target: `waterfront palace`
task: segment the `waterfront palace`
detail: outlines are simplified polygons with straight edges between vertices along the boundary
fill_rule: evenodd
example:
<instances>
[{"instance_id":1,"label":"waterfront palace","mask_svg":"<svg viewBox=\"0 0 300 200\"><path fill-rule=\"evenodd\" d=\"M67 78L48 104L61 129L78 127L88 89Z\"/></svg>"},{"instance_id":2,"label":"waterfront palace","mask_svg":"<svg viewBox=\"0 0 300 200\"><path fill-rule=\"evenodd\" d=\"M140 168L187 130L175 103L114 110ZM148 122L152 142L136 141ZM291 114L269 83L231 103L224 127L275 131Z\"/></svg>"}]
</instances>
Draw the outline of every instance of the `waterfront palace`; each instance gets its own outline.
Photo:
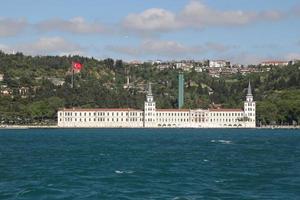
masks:
<instances>
[{"instance_id":1,"label":"waterfront palace","mask_svg":"<svg viewBox=\"0 0 300 200\"><path fill-rule=\"evenodd\" d=\"M96 128L179 128L256 128L256 104L253 100L253 96L251 90L251 86L249 82L246 98L244 105L244 109L174 109L156 109L156 103L152 94L151 85L149 86L144 105L144 110L133 109L129 108L118 108L114 109L108 108L86 109L78 108L64 109L58 110L58 127L65 127Z\"/></svg>"}]
</instances>

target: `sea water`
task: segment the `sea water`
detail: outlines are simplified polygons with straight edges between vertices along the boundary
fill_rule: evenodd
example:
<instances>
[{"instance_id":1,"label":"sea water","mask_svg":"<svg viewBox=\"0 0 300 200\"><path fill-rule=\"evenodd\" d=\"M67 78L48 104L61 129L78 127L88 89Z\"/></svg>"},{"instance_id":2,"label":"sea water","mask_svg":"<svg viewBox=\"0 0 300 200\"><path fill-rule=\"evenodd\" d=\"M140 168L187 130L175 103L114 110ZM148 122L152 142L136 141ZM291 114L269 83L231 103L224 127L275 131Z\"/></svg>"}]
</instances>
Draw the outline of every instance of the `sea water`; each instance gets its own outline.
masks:
<instances>
[{"instance_id":1,"label":"sea water","mask_svg":"<svg viewBox=\"0 0 300 200\"><path fill-rule=\"evenodd\" d=\"M26 199L30 200L55 199L109 199L113 200L124 199L155 199L178 200L214 199L258 199L273 199L300 199L300 130L294 130L198 129L45 129L7 130L1 129L0 134L0 199Z\"/></svg>"}]
</instances>

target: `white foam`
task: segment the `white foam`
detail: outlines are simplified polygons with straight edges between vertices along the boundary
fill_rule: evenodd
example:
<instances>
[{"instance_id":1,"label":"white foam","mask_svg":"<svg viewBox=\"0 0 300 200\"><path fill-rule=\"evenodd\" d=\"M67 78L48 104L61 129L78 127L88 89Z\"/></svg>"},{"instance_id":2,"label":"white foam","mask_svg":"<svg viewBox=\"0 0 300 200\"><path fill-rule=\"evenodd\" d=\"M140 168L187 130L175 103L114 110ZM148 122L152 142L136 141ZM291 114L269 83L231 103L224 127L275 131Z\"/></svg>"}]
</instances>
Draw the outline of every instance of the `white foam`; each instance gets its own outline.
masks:
<instances>
[{"instance_id":1,"label":"white foam","mask_svg":"<svg viewBox=\"0 0 300 200\"><path fill-rule=\"evenodd\" d=\"M215 180L216 183L223 183L225 181L223 180Z\"/></svg>"},{"instance_id":2,"label":"white foam","mask_svg":"<svg viewBox=\"0 0 300 200\"><path fill-rule=\"evenodd\" d=\"M228 140L211 140L212 143L216 143L227 144L232 144L232 141Z\"/></svg>"},{"instance_id":3,"label":"white foam","mask_svg":"<svg viewBox=\"0 0 300 200\"><path fill-rule=\"evenodd\" d=\"M122 170L116 170L115 173L120 174L131 174L135 172L131 170L120 171Z\"/></svg>"},{"instance_id":4,"label":"white foam","mask_svg":"<svg viewBox=\"0 0 300 200\"><path fill-rule=\"evenodd\" d=\"M232 144L232 141L226 140L219 140L217 141L223 144Z\"/></svg>"},{"instance_id":5,"label":"white foam","mask_svg":"<svg viewBox=\"0 0 300 200\"><path fill-rule=\"evenodd\" d=\"M171 200L189 200L189 198L183 197L175 197Z\"/></svg>"}]
</instances>

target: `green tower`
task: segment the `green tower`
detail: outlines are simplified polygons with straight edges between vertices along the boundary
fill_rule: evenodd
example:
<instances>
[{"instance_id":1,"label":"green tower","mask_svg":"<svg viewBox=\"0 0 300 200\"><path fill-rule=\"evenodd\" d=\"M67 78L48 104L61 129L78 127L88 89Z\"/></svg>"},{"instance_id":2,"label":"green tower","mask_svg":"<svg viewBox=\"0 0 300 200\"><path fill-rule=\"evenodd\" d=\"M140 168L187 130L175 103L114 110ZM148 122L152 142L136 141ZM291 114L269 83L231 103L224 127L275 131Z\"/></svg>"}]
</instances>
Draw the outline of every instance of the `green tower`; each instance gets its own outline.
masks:
<instances>
[{"instance_id":1,"label":"green tower","mask_svg":"<svg viewBox=\"0 0 300 200\"><path fill-rule=\"evenodd\" d=\"M183 107L184 103L184 77L182 73L179 73L178 79L179 83L178 90L178 108L181 109Z\"/></svg>"}]
</instances>

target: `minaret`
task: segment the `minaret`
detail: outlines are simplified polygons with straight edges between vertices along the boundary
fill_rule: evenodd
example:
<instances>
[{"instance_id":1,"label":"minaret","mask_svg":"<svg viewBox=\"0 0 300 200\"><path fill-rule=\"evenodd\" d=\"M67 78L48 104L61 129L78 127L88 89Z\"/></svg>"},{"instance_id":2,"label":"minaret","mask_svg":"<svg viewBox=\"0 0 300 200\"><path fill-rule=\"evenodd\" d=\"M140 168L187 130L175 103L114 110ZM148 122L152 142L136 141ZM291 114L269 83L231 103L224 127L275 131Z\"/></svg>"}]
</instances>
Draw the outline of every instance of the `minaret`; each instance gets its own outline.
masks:
<instances>
[{"instance_id":1,"label":"minaret","mask_svg":"<svg viewBox=\"0 0 300 200\"><path fill-rule=\"evenodd\" d=\"M256 125L256 103L253 99L252 91L250 81L249 81L247 93L246 97L246 101L244 103L244 111L245 117L249 120L246 122L247 126L248 127L255 127Z\"/></svg>"},{"instance_id":2,"label":"minaret","mask_svg":"<svg viewBox=\"0 0 300 200\"><path fill-rule=\"evenodd\" d=\"M156 104L155 102L152 94L152 90L151 83L149 83L148 86L148 91L146 97L146 101L144 103L144 127L156 127Z\"/></svg>"}]
</instances>

